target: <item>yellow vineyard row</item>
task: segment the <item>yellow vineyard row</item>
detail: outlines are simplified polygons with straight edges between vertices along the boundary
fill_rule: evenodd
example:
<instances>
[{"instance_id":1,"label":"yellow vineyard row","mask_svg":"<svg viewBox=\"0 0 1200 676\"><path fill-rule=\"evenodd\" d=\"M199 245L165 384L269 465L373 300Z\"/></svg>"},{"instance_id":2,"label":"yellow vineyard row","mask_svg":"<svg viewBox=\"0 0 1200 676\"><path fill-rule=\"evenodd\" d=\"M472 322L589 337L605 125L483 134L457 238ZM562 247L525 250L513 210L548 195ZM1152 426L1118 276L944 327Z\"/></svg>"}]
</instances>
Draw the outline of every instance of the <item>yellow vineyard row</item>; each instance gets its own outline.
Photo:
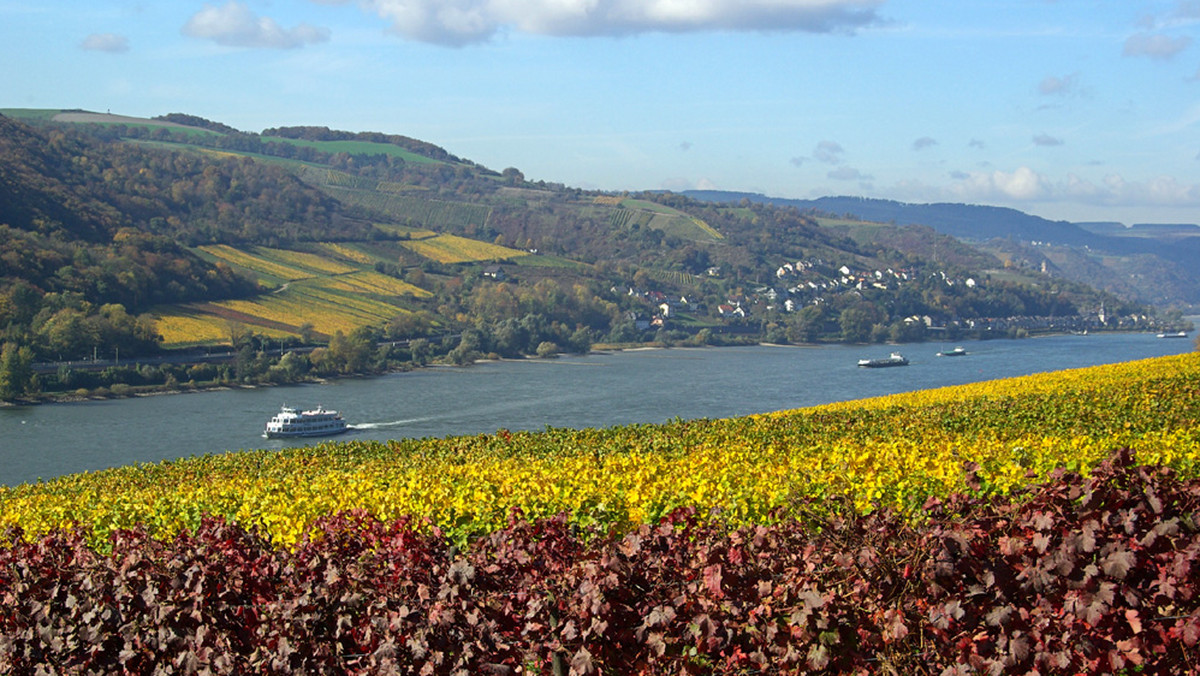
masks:
<instances>
[{"instance_id":1,"label":"yellow vineyard row","mask_svg":"<svg viewBox=\"0 0 1200 676\"><path fill-rule=\"evenodd\" d=\"M363 271L350 274L318 280L313 280L313 285L325 288L384 296L412 296L418 298L432 296L430 292L407 282L372 271Z\"/></svg>"},{"instance_id":2,"label":"yellow vineyard row","mask_svg":"<svg viewBox=\"0 0 1200 676\"><path fill-rule=\"evenodd\" d=\"M340 258L361 264L369 265L375 263L375 258L348 246L336 243L322 243L317 246L322 250L328 252L331 256Z\"/></svg>"},{"instance_id":3,"label":"yellow vineyard row","mask_svg":"<svg viewBox=\"0 0 1200 676\"><path fill-rule=\"evenodd\" d=\"M199 250L226 262L256 272L287 281L298 280L313 276L312 272L276 262L235 248L227 245L207 245L198 247Z\"/></svg>"}]
</instances>

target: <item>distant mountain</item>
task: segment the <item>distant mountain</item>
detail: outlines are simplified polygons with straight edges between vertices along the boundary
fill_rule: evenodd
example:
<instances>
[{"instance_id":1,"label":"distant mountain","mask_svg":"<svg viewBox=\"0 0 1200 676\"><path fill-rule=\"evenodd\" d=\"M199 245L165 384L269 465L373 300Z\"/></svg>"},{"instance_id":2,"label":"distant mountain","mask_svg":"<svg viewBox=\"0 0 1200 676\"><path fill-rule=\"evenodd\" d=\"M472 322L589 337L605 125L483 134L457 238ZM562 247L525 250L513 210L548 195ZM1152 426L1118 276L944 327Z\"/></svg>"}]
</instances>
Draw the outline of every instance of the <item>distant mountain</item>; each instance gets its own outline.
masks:
<instances>
[{"instance_id":1,"label":"distant mountain","mask_svg":"<svg viewBox=\"0 0 1200 676\"><path fill-rule=\"evenodd\" d=\"M1034 263L1058 247L1080 250L1096 260L1086 277L1072 278L1146 302L1173 304L1200 305L1200 227L1188 224L1140 224L1127 228L1118 223L1074 223L1048 220L1009 208L949 203L920 204L856 197L826 197L810 200L775 198L753 193L717 191L685 191L685 195L694 199L720 203L737 203L743 201L793 207L818 213L897 225L923 225L965 241L982 244L994 240L1008 240L1008 254L1022 253L1013 244L1035 245L1037 251L1024 250L1026 262ZM1106 280L1098 272L1106 269L1110 278ZM1068 270L1062 269L1064 276L1071 277Z\"/></svg>"},{"instance_id":2,"label":"distant mountain","mask_svg":"<svg viewBox=\"0 0 1200 676\"><path fill-rule=\"evenodd\" d=\"M1013 238L1078 246L1087 246L1097 243L1096 235L1070 222L1048 220L1009 208L948 203L913 204L887 200L852 197L824 197L812 200L798 200L768 197L746 193L714 191L687 191L688 196L705 201L736 202L746 198L752 201L812 210L835 215L849 215L861 220L900 225L926 225L946 234L965 240L984 241L997 238Z\"/></svg>"}]
</instances>

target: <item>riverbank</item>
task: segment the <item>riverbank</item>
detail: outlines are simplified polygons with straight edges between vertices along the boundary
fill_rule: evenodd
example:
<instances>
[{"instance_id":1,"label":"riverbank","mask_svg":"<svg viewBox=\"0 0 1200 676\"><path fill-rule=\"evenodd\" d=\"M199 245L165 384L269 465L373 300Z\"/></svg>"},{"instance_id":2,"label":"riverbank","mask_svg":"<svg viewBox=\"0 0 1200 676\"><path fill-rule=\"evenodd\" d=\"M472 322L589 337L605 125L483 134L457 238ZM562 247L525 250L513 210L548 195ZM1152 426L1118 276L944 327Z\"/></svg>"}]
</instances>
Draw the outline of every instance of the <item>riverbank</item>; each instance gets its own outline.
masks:
<instances>
[{"instance_id":1,"label":"riverbank","mask_svg":"<svg viewBox=\"0 0 1200 676\"><path fill-rule=\"evenodd\" d=\"M58 403L74 403L178 394L199 393L232 389L253 389L286 386L311 385L346 379L371 378L431 367L460 367L504 361L518 362L551 359L566 353L560 353L547 357L527 356L519 358L491 356L462 363L438 360L421 363L411 362L395 362L385 370L332 374L304 375L287 380L274 381L238 382L228 379L169 381L160 384L136 385L121 383L93 388L81 388L68 392L44 392L10 401L0 401L0 408L8 408ZM744 347L752 345L817 349L846 345L839 343L777 343L746 341L734 341L730 344L714 345L684 341L675 343L596 343L587 354L594 355L687 347ZM1020 340L1084 334L1062 331L1047 331L1013 337L1000 335L951 341L931 340L909 343L863 343L850 346L863 349L886 347L902 349L923 345L968 342L987 342L997 340ZM141 372L147 365L133 358L126 368ZM1120 333L1139 334L1143 331L1104 331L1093 334ZM159 363L149 368L161 369L164 365L159 356ZM1187 317L1190 322L1198 321L1200 317Z\"/></svg>"},{"instance_id":2,"label":"riverbank","mask_svg":"<svg viewBox=\"0 0 1200 676\"><path fill-rule=\"evenodd\" d=\"M519 358L493 356L476 359L466 363L455 363L447 361L432 361L424 363L398 362L383 370L303 377L277 382L264 381L239 383L228 380L192 381L146 385L132 385L121 383L93 388L81 388L68 392L43 392L9 401L0 399L0 408L7 408L57 403L73 403L224 390L319 384L336 380L377 377L424 368L447 367L461 367L501 361L527 361L547 358L529 355ZM600 354L634 350L664 349L672 346L655 343L597 343L587 354ZM134 358L127 359L125 368L140 370L148 365L155 369L172 364L159 355L149 364ZM189 360L176 365L190 366L194 363Z\"/></svg>"}]
</instances>

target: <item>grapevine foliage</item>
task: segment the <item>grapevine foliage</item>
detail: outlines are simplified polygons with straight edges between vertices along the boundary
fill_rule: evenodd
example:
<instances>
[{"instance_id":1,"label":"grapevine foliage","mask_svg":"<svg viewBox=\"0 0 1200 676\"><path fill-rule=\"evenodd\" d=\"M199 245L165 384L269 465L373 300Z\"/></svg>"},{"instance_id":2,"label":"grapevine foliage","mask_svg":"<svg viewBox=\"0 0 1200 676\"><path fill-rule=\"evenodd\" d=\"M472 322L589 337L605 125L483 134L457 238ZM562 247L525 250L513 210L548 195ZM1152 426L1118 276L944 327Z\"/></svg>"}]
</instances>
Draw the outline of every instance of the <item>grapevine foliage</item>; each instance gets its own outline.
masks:
<instances>
[{"instance_id":1,"label":"grapevine foliage","mask_svg":"<svg viewBox=\"0 0 1200 676\"><path fill-rule=\"evenodd\" d=\"M1087 479L1066 471L1006 499L979 492L930 501L920 522L881 509L864 516L851 509L812 511L824 516L728 531L686 509L625 533L604 533L575 526L567 516L531 521L514 512L509 526L458 550L436 530L403 519L386 523L360 512L325 517L295 549L276 548L258 534L217 518L205 518L197 531L162 542L137 529L116 532L107 555L88 547L90 534L81 528L28 538L14 529L0 553L0 671L11 674L71 673L738 674L750 673L967 674L1187 673L1200 669L1200 480L1184 480L1167 468L1137 465L1131 452L1116 453Z\"/></svg>"}]
</instances>

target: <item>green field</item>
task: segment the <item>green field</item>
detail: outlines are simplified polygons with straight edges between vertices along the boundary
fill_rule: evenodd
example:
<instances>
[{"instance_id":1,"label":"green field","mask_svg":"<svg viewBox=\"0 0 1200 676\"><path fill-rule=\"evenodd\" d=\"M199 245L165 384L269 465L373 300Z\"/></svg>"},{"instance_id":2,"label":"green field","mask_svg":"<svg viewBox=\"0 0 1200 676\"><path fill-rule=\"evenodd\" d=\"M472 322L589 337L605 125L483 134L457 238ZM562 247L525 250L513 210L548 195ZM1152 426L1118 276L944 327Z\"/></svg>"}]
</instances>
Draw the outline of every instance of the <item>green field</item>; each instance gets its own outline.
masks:
<instances>
[{"instance_id":1,"label":"green field","mask_svg":"<svg viewBox=\"0 0 1200 676\"><path fill-rule=\"evenodd\" d=\"M420 196L389 193L368 189L324 185L324 189L344 204L361 206L402 222L418 223L432 230L438 231L462 229L471 226L482 226L487 220L490 210L490 206L425 198Z\"/></svg>"},{"instance_id":2,"label":"green field","mask_svg":"<svg viewBox=\"0 0 1200 676\"><path fill-rule=\"evenodd\" d=\"M0 115L17 119L40 120L50 120L56 115L63 111L59 109L43 109L21 108L0 108Z\"/></svg>"},{"instance_id":3,"label":"green field","mask_svg":"<svg viewBox=\"0 0 1200 676\"><path fill-rule=\"evenodd\" d=\"M543 255L539 254L514 258L510 261L521 267L540 268L583 269L590 267L585 263L551 255Z\"/></svg>"},{"instance_id":4,"label":"green field","mask_svg":"<svg viewBox=\"0 0 1200 676\"><path fill-rule=\"evenodd\" d=\"M370 155L387 155L396 157L415 164L443 164L444 162L423 156L391 144L349 140L345 141L315 141L269 136L261 136L264 142L286 143L297 146L313 148L322 152Z\"/></svg>"}]
</instances>

